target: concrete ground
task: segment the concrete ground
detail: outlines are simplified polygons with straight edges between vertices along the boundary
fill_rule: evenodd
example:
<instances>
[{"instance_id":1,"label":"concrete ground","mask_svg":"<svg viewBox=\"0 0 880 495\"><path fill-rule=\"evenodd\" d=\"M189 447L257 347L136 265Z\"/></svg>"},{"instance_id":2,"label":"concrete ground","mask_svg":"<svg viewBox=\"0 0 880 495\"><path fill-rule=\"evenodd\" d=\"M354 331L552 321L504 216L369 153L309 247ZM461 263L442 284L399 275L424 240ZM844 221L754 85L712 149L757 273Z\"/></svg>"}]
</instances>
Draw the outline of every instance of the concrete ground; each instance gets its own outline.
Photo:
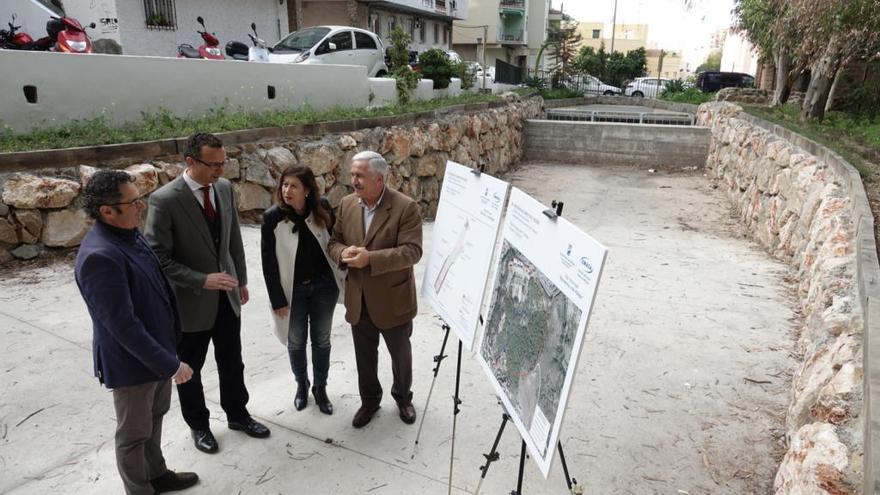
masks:
<instances>
[{"instance_id":1,"label":"concrete ground","mask_svg":"<svg viewBox=\"0 0 880 495\"><path fill-rule=\"evenodd\" d=\"M769 492L780 453L778 439L793 366L791 333L796 324L785 266L768 258L757 245L742 237L725 198L698 172L676 174L624 168L598 168L532 163L511 174L512 182L547 204L554 198L565 202L564 215L610 249L560 437L572 475L591 493L737 494ZM293 382L285 350L270 333L267 299L260 273L258 228L244 228L252 298L243 315L244 360L251 395L250 412L273 429L271 439L256 440L225 428L212 358L204 371L213 429L221 448L214 457L194 450L175 397L164 424L164 453L171 469L198 471L202 482L187 494L341 493L346 494L448 493L455 347L448 347L428 411L423 407L431 381L432 358L442 341L440 322L422 305L413 333L415 402L419 415L427 414L419 450L413 451L417 425L403 425L389 396L370 426L356 431L349 423L359 403L350 331L338 306L334 327L330 395L337 413L327 418L313 404L301 413L292 409ZM113 456L114 413L110 394L91 376L90 321L75 286L70 256L23 270L6 268L0 276L0 332L3 352L0 409L0 492L19 494L74 493L115 494L122 491ZM461 394L463 402L457 423L452 493L471 493L502 418L492 387L471 354L462 361ZM504 494L515 488L520 441L511 424L500 443L501 460L492 465L480 493ZM558 457L546 481L529 459L526 465L523 494L560 494L566 492ZM381 351L383 383L390 387L390 368L385 350ZM432 224L425 224L426 249L430 249Z\"/></svg>"}]
</instances>

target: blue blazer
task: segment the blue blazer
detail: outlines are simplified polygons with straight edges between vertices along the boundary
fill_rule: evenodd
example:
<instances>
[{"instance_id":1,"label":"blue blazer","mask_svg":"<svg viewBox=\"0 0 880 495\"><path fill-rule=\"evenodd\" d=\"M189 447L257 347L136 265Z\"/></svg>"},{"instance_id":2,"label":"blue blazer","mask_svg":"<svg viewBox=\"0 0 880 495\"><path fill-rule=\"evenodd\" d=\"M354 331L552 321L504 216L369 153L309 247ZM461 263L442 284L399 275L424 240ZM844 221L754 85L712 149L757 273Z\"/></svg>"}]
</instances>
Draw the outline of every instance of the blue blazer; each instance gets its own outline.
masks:
<instances>
[{"instance_id":1,"label":"blue blazer","mask_svg":"<svg viewBox=\"0 0 880 495\"><path fill-rule=\"evenodd\" d=\"M181 326L174 296L158 262L142 235L135 231L129 240L98 220L82 241L76 260L75 271L76 281L93 322L93 355L95 376L108 388L123 387L170 379L178 370L180 363L176 355L176 346ZM135 242L141 243L156 263L150 267L138 253Z\"/></svg>"}]
</instances>

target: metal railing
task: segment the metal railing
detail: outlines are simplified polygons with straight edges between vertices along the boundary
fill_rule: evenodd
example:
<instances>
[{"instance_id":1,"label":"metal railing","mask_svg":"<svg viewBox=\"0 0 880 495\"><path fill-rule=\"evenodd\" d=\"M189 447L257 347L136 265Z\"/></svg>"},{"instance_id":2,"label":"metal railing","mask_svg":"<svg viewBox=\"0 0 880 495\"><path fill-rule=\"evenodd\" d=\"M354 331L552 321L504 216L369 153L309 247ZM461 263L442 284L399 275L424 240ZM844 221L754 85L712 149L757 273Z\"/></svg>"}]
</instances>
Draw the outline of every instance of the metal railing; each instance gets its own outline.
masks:
<instances>
[{"instance_id":1,"label":"metal railing","mask_svg":"<svg viewBox=\"0 0 880 495\"><path fill-rule=\"evenodd\" d=\"M628 112L596 111L577 109L548 109L545 116L545 120L566 121L599 122L664 125L684 125L689 126L694 125L694 116L686 114L678 114L643 112Z\"/></svg>"},{"instance_id":2,"label":"metal railing","mask_svg":"<svg viewBox=\"0 0 880 495\"><path fill-rule=\"evenodd\" d=\"M498 32L498 40L503 43L506 42L523 42L524 37L523 36L524 31L522 29L516 30L512 30L501 28Z\"/></svg>"},{"instance_id":3,"label":"metal railing","mask_svg":"<svg viewBox=\"0 0 880 495\"><path fill-rule=\"evenodd\" d=\"M508 8L525 9L525 0L500 0L499 8Z\"/></svg>"},{"instance_id":4,"label":"metal railing","mask_svg":"<svg viewBox=\"0 0 880 495\"><path fill-rule=\"evenodd\" d=\"M176 30L177 26L176 17L175 0L143 0L146 25L147 29L162 30Z\"/></svg>"}]
</instances>

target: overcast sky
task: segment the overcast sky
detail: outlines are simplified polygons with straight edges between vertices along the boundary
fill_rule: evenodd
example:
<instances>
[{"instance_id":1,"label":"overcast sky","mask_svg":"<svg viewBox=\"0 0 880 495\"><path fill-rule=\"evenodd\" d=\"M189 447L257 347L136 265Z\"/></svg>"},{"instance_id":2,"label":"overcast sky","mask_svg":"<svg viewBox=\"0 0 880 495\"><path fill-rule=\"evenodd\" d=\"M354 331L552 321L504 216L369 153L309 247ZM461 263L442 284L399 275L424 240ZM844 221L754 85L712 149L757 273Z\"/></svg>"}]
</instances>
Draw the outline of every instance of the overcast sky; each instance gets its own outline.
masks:
<instances>
[{"instance_id":1,"label":"overcast sky","mask_svg":"<svg viewBox=\"0 0 880 495\"><path fill-rule=\"evenodd\" d=\"M648 24L648 42L666 50L682 52L685 59L692 69L701 63L706 57L711 34L717 30L729 27L732 22L731 11L733 7L733 0L694 0L695 5L689 12L685 6L685 0L617 0L617 24ZM564 12L583 22L604 22L610 31L615 0L552 0L552 5L556 10L562 6Z\"/></svg>"}]
</instances>

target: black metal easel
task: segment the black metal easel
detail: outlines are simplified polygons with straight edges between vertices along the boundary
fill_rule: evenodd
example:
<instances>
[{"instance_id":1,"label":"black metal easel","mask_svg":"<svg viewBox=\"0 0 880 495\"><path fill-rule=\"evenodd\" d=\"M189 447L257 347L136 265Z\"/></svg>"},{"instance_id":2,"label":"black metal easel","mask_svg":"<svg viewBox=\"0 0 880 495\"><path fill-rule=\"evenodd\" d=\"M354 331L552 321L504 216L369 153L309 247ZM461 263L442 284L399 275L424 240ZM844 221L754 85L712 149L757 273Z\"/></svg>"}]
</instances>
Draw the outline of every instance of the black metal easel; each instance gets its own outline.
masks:
<instances>
[{"instance_id":1,"label":"black metal easel","mask_svg":"<svg viewBox=\"0 0 880 495\"><path fill-rule=\"evenodd\" d=\"M510 419L509 413L505 412L502 415L502 421L490 451L488 454L482 454L486 459L486 463L479 468L481 472L480 479L474 492L474 495L478 495L483 481L491 464L500 458L497 448L507 423ZM570 493L575 494L583 494L582 488L578 484L576 479L570 476L561 441L557 441L557 446L567 486ZM517 482L516 489L511 491L509 495L522 495L522 486L524 475L525 460L528 456L526 442L521 439L521 447ZM552 200L551 207L543 211L546 216L554 221L562 215L564 203L560 201Z\"/></svg>"}]
</instances>

